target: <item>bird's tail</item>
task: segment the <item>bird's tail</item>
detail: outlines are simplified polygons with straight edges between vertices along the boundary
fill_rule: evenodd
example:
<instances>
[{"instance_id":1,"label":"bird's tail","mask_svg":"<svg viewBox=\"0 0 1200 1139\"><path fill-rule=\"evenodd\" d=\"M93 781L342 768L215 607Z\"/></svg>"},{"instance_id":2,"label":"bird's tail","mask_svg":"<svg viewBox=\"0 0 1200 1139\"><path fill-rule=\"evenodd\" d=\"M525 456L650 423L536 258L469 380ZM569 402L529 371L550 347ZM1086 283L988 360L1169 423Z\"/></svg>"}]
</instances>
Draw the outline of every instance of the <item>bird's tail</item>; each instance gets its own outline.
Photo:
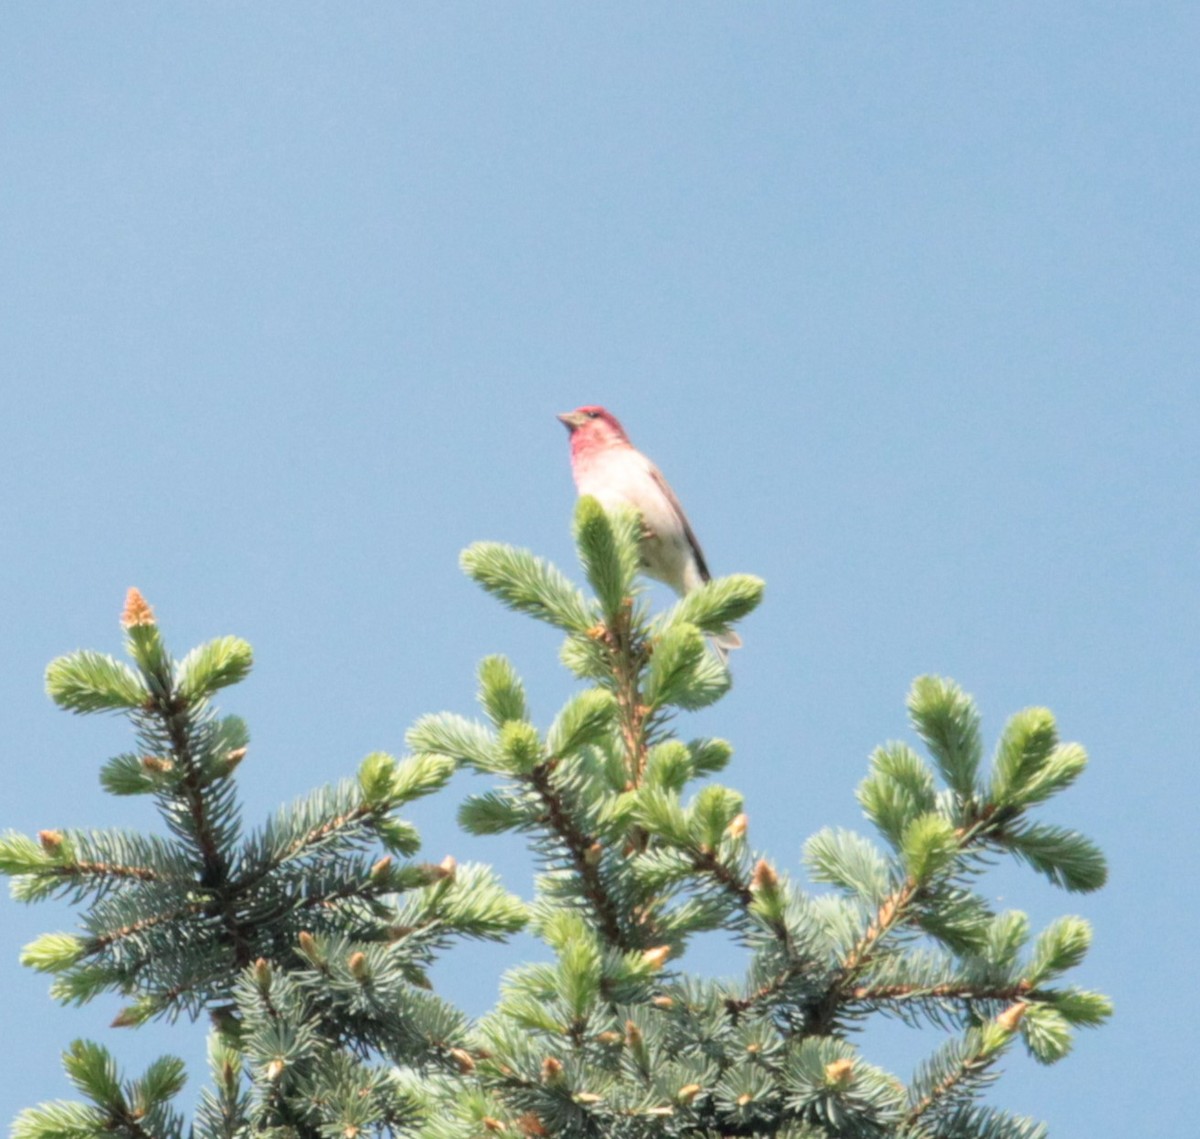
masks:
<instances>
[{"instance_id":1,"label":"bird's tail","mask_svg":"<svg viewBox=\"0 0 1200 1139\"><path fill-rule=\"evenodd\" d=\"M742 640L738 634L730 630L718 635L710 636L710 643L722 664L728 665L729 651L742 647Z\"/></svg>"}]
</instances>

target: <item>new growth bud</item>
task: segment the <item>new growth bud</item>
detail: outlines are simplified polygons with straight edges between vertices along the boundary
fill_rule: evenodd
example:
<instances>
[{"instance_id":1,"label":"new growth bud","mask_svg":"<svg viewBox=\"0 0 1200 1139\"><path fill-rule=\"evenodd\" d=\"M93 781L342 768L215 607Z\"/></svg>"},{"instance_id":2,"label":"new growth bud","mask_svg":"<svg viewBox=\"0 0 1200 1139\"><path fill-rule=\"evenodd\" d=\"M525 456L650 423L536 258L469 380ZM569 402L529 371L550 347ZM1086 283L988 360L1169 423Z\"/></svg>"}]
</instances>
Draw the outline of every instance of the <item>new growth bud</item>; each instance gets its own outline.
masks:
<instances>
[{"instance_id":1,"label":"new growth bud","mask_svg":"<svg viewBox=\"0 0 1200 1139\"><path fill-rule=\"evenodd\" d=\"M137 626L156 624L155 616L152 608L136 587L132 587L128 590L121 618L121 625L127 629Z\"/></svg>"},{"instance_id":2,"label":"new growth bud","mask_svg":"<svg viewBox=\"0 0 1200 1139\"><path fill-rule=\"evenodd\" d=\"M824 1069L826 1081L828 1085L839 1090L847 1089L853 1081L854 1075L854 1064L852 1060L847 1058L840 1058L827 1064Z\"/></svg>"},{"instance_id":3,"label":"new growth bud","mask_svg":"<svg viewBox=\"0 0 1200 1139\"><path fill-rule=\"evenodd\" d=\"M760 859L755 866L751 883L752 890L756 892L772 892L778 888L779 880L777 873L771 865L764 859Z\"/></svg>"},{"instance_id":4,"label":"new growth bud","mask_svg":"<svg viewBox=\"0 0 1200 1139\"><path fill-rule=\"evenodd\" d=\"M996 1017L996 1023L1008 1033L1016 1032L1028 1006L1026 1002L1018 1001L1009 1006Z\"/></svg>"},{"instance_id":5,"label":"new growth bud","mask_svg":"<svg viewBox=\"0 0 1200 1139\"><path fill-rule=\"evenodd\" d=\"M62 832L57 830L40 830L38 834L39 843L46 854L53 856L58 855L61 851L64 839Z\"/></svg>"},{"instance_id":6,"label":"new growth bud","mask_svg":"<svg viewBox=\"0 0 1200 1139\"><path fill-rule=\"evenodd\" d=\"M121 1010L109 1025L113 1028L136 1027L142 1024L146 1018L144 1014L137 1006L133 1005Z\"/></svg>"},{"instance_id":7,"label":"new growth bud","mask_svg":"<svg viewBox=\"0 0 1200 1139\"><path fill-rule=\"evenodd\" d=\"M656 970L662 968L670 957L672 952L671 947L663 945L645 950L642 954L642 960L652 968Z\"/></svg>"},{"instance_id":8,"label":"new growth bud","mask_svg":"<svg viewBox=\"0 0 1200 1139\"><path fill-rule=\"evenodd\" d=\"M451 855L447 855L439 864L425 863L421 864L421 868L426 877L426 885L433 885L445 881L453 882L457 869L457 860Z\"/></svg>"}]
</instances>

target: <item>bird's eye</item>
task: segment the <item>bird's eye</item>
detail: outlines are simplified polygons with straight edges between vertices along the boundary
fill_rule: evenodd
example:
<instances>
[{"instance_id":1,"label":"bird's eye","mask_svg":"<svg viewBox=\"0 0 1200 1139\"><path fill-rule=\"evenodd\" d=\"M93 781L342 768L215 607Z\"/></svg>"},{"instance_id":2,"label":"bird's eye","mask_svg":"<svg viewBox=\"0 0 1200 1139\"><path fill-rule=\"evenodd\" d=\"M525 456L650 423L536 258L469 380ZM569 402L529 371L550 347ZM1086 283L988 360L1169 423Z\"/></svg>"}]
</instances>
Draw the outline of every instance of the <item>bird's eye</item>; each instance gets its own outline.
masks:
<instances>
[{"instance_id":1,"label":"bird's eye","mask_svg":"<svg viewBox=\"0 0 1200 1139\"><path fill-rule=\"evenodd\" d=\"M586 413L588 418L595 419L599 417L599 412L593 410Z\"/></svg>"}]
</instances>

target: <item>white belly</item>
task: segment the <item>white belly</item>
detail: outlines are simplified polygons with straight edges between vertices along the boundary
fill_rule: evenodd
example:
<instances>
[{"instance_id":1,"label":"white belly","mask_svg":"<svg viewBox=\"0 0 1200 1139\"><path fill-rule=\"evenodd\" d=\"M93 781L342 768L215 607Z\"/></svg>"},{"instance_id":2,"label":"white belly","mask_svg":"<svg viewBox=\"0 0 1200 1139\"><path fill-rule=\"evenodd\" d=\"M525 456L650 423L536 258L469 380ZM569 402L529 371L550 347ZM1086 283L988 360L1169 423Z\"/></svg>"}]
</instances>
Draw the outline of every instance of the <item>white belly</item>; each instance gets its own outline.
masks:
<instances>
[{"instance_id":1,"label":"white belly","mask_svg":"<svg viewBox=\"0 0 1200 1139\"><path fill-rule=\"evenodd\" d=\"M652 463L632 448L613 448L592 456L576 467L576 483L580 495L592 495L608 510L628 505L640 513L645 529L641 547L642 566L647 575L662 581L681 593L700 584L700 578L684 528L683 521L654 477Z\"/></svg>"}]
</instances>

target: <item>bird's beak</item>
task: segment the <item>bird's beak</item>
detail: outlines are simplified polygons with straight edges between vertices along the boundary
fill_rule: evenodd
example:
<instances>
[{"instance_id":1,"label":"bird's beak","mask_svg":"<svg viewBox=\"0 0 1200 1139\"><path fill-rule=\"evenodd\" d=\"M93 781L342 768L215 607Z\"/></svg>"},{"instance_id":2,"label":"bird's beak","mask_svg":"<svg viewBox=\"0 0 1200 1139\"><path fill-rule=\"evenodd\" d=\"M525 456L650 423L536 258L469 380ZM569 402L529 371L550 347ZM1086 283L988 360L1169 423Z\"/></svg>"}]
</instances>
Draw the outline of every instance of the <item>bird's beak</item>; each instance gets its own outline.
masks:
<instances>
[{"instance_id":1,"label":"bird's beak","mask_svg":"<svg viewBox=\"0 0 1200 1139\"><path fill-rule=\"evenodd\" d=\"M557 414L556 418L570 431L573 431L580 426L580 417L574 412Z\"/></svg>"}]
</instances>

